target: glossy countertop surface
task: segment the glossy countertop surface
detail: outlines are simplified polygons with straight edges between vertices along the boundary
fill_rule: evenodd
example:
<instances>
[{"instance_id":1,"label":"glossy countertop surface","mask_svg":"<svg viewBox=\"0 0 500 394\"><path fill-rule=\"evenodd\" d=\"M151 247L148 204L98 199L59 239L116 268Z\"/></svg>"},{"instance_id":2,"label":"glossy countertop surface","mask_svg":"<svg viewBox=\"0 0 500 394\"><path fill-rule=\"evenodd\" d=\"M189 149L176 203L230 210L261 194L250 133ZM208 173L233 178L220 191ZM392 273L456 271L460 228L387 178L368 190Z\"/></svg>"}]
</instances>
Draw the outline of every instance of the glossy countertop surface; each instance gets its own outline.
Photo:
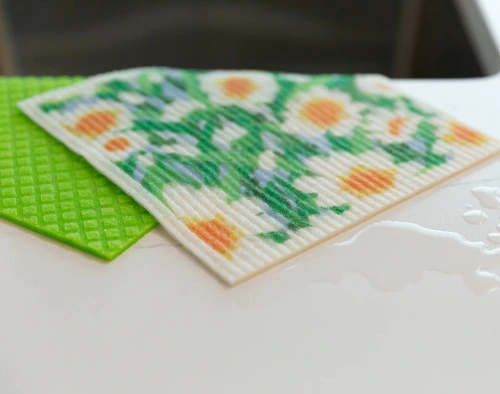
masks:
<instances>
[{"instance_id":1,"label":"glossy countertop surface","mask_svg":"<svg viewBox=\"0 0 500 394\"><path fill-rule=\"evenodd\" d=\"M478 186L500 188L500 160L493 160L423 194L233 289L224 286L181 248L159 227L108 266L99 263L96 259L7 222L0 220L0 390L1 394L176 393L258 394L402 393L470 393L494 391L500 381L497 362L500 351L500 255L488 237L500 223L500 210L484 208L471 191ZM471 80L431 81L398 81L399 87L453 114L472 126L500 139L500 76ZM481 209L489 218L480 224L467 224L462 215L468 209Z\"/></svg>"}]
</instances>

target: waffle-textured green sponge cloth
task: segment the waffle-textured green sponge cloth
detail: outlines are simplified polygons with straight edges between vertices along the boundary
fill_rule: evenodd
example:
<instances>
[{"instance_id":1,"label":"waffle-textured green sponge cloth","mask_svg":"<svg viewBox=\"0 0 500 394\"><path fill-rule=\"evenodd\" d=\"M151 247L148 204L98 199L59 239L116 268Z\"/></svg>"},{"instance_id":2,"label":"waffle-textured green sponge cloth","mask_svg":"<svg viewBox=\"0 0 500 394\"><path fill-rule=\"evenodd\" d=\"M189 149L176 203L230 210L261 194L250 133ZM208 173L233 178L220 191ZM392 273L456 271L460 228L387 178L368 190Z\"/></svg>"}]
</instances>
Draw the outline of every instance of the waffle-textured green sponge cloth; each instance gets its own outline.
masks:
<instances>
[{"instance_id":1,"label":"waffle-textured green sponge cloth","mask_svg":"<svg viewBox=\"0 0 500 394\"><path fill-rule=\"evenodd\" d=\"M126 194L100 174L83 159L71 151L36 125L17 108L16 103L31 96L59 87L67 86L82 79L67 77L52 78L48 77L38 78L0 78L0 216L11 221L53 238L72 245L105 259L111 260L124 251L158 224L153 217Z\"/></svg>"}]
</instances>

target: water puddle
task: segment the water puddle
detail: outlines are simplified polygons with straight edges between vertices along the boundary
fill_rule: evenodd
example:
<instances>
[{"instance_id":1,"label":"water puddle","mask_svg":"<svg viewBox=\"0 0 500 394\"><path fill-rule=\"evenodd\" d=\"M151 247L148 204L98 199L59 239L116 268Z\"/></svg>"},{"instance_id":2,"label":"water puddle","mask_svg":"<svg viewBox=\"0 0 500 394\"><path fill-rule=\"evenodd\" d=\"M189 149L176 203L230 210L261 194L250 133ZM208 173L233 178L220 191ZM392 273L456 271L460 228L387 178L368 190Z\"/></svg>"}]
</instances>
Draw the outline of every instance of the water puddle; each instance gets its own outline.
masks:
<instances>
[{"instance_id":1,"label":"water puddle","mask_svg":"<svg viewBox=\"0 0 500 394\"><path fill-rule=\"evenodd\" d=\"M463 283L476 294L485 295L500 289L500 258L494 255L500 254L500 248L491 250L484 242L470 242L458 233L427 229L416 224L386 221L370 225L346 241L322 246L296 258L284 267L279 267L231 290L237 302L245 307L258 307L283 296L295 289L319 282L339 283L345 274L355 274L363 276L377 290L390 292L399 291L422 280L426 272L435 272L460 277Z\"/></svg>"}]
</instances>

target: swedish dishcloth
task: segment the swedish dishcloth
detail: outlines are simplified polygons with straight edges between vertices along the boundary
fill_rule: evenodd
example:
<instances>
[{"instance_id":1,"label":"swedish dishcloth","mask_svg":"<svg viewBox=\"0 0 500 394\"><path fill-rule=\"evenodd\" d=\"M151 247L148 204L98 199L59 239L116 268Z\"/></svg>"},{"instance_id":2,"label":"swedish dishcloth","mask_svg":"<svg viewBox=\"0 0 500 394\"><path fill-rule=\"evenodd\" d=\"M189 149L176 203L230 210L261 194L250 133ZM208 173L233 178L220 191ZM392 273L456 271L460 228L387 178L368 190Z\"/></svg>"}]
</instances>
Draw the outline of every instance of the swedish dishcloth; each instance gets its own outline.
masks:
<instances>
[{"instance_id":1,"label":"swedish dishcloth","mask_svg":"<svg viewBox=\"0 0 500 394\"><path fill-rule=\"evenodd\" d=\"M498 152L500 144L442 112L406 95L393 87L388 79L374 75L304 75L250 71L195 71L161 68L146 68L109 73L23 101L20 106L34 121L79 154L151 212L170 233L225 281L234 284L306 249Z\"/></svg>"}]
</instances>

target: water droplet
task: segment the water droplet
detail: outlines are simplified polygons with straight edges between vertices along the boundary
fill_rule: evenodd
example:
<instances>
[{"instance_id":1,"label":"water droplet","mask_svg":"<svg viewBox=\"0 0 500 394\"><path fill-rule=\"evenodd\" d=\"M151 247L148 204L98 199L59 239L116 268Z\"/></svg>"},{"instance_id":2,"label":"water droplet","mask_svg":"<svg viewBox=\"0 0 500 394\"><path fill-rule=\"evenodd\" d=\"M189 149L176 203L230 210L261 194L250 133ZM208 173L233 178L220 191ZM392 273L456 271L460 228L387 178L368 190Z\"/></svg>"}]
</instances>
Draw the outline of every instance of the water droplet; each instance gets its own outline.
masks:
<instances>
[{"instance_id":1,"label":"water droplet","mask_svg":"<svg viewBox=\"0 0 500 394\"><path fill-rule=\"evenodd\" d=\"M473 188L471 192L478 200L482 207L492 209L500 209L500 188L491 187L485 186L479 186Z\"/></svg>"},{"instance_id":2,"label":"water droplet","mask_svg":"<svg viewBox=\"0 0 500 394\"><path fill-rule=\"evenodd\" d=\"M477 225L483 224L488 219L488 215L484 212L480 210L470 210L463 213L463 217L466 222L470 224Z\"/></svg>"},{"instance_id":3,"label":"water droplet","mask_svg":"<svg viewBox=\"0 0 500 394\"><path fill-rule=\"evenodd\" d=\"M500 244L500 233L489 233L487 236L488 241L495 244Z\"/></svg>"}]
</instances>

